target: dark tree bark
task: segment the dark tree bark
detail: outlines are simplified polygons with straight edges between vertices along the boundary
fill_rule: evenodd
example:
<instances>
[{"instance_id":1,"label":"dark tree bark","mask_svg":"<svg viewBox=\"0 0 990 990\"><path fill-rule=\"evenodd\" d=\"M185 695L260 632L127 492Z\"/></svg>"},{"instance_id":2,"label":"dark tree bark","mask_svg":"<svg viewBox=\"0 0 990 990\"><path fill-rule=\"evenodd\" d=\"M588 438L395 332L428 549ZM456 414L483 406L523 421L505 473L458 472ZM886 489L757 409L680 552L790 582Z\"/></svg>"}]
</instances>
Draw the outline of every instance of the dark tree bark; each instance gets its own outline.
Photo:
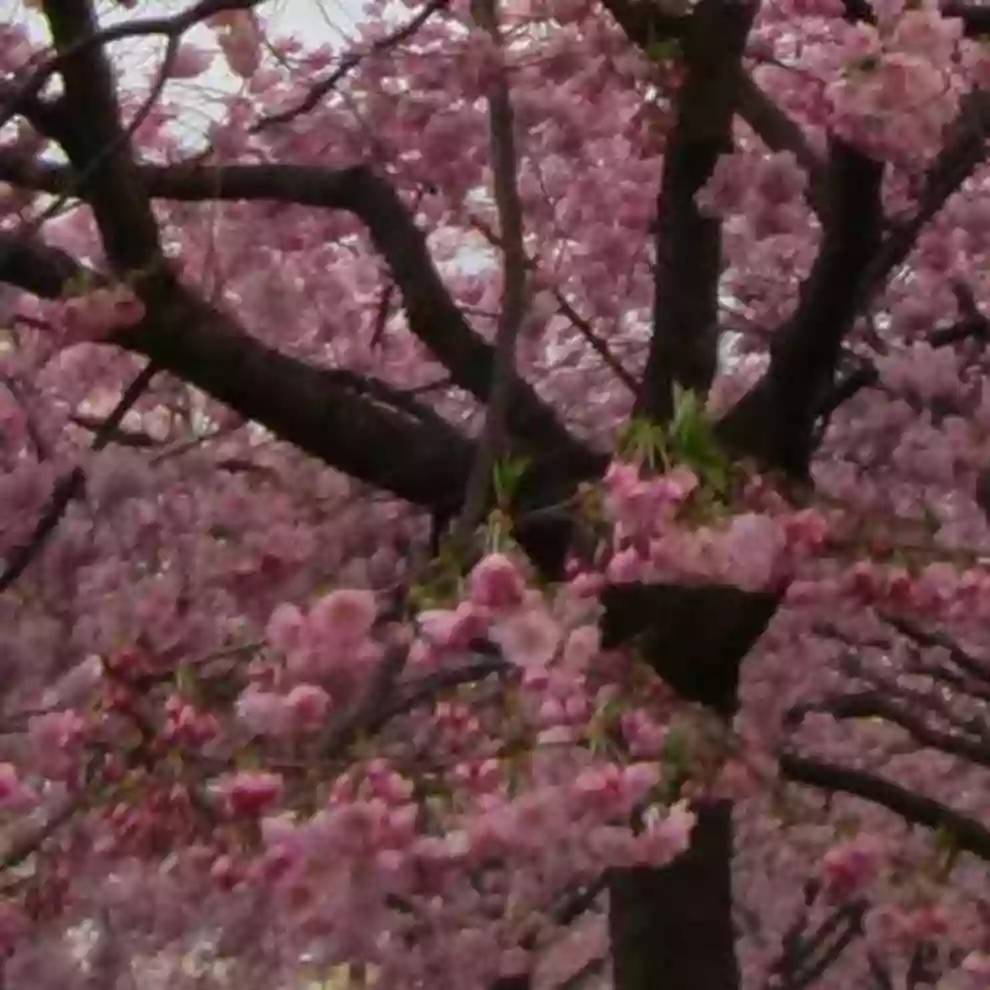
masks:
<instances>
[{"instance_id":1,"label":"dark tree bark","mask_svg":"<svg viewBox=\"0 0 990 990\"><path fill-rule=\"evenodd\" d=\"M624 990L685 990L726 990L739 985L739 974L734 947L731 870L732 858L732 807L729 801L712 801L696 806L697 820L690 849L664 869L644 868L616 871L609 884L609 928L613 960L614 987Z\"/></svg>"}]
</instances>

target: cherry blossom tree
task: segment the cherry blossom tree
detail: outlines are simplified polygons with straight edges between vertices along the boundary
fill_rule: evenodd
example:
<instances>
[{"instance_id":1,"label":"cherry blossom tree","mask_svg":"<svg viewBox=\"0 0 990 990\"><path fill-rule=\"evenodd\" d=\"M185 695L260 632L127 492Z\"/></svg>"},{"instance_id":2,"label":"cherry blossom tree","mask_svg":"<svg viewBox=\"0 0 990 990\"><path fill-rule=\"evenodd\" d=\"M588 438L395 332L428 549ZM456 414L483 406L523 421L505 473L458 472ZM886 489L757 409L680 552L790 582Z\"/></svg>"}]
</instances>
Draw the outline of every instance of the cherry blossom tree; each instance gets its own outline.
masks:
<instances>
[{"instance_id":1,"label":"cherry blossom tree","mask_svg":"<svg viewBox=\"0 0 990 990\"><path fill-rule=\"evenodd\" d=\"M677 5L635 0L433 0L404 11L374 0L345 49L313 43L287 6L256 0L203 0L171 10L77 0L40 0L0 20L0 277L5 333L1 354L0 693L0 948L9 985L164 982L273 987L345 975L353 986L525 989L609 981L618 989L985 986L989 970L990 530L987 280L990 6L929 0L705 0Z\"/></svg>"}]
</instances>

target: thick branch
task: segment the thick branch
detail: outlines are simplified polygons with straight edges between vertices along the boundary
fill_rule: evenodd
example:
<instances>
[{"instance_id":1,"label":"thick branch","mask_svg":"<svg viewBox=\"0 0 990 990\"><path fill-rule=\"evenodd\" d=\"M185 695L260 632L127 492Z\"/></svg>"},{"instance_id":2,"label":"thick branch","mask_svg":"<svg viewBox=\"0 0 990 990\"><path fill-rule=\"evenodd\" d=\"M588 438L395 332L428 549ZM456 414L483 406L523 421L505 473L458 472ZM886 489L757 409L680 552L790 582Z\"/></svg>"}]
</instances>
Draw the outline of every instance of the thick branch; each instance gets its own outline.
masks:
<instances>
[{"instance_id":1,"label":"thick branch","mask_svg":"<svg viewBox=\"0 0 990 990\"><path fill-rule=\"evenodd\" d=\"M732 832L731 803L724 801L703 801L695 809L698 816L689 849L664 868L636 867L611 872L609 922L612 951L613 986L621 990L731 990L739 985L738 965L735 957L732 924Z\"/></svg>"},{"instance_id":2,"label":"thick branch","mask_svg":"<svg viewBox=\"0 0 990 990\"><path fill-rule=\"evenodd\" d=\"M990 133L990 92L975 90L963 96L958 115L949 130L945 144L927 171L915 213L908 221L896 227L885 239L863 285L859 287L861 304L882 287L892 272L908 258L922 229L936 216L948 200L986 159L988 137Z\"/></svg>"},{"instance_id":3,"label":"thick branch","mask_svg":"<svg viewBox=\"0 0 990 990\"><path fill-rule=\"evenodd\" d=\"M459 510L473 458L474 444L456 429L437 420L426 423L403 404L389 402L379 387L369 391L368 383L347 372L315 367L275 350L246 334L233 319L175 286L170 303L149 308L145 322L121 335L114 343L153 359L163 368L235 410L246 420L258 422L280 438L352 477L446 516ZM554 505L569 497L579 480L600 475L606 464L603 456L585 473L581 465L536 462L524 477L519 497L523 513L518 529L519 539L546 575L557 573L570 540L570 519L559 514L526 513L528 507ZM0 280L48 298L58 298L66 281L90 273L62 251L0 232Z\"/></svg>"},{"instance_id":4,"label":"thick branch","mask_svg":"<svg viewBox=\"0 0 990 990\"><path fill-rule=\"evenodd\" d=\"M809 143L799 124L786 114L771 97L766 94L747 72L739 71L736 80L736 96L738 112L769 149L776 152L790 151L808 175L807 201L819 218L824 214L826 202L826 180L824 164Z\"/></svg>"},{"instance_id":5,"label":"thick branch","mask_svg":"<svg viewBox=\"0 0 990 990\"><path fill-rule=\"evenodd\" d=\"M687 26L690 16L685 13L670 13L675 4L652 3L646 4L633 0L604 0L604 5L629 38L633 42L645 52L656 43L680 38Z\"/></svg>"},{"instance_id":6,"label":"thick branch","mask_svg":"<svg viewBox=\"0 0 990 990\"><path fill-rule=\"evenodd\" d=\"M765 630L780 603L782 592L749 592L727 585L626 584L609 586L601 598L606 611L602 624L602 644L606 649L635 640L639 642L643 659L682 697L706 705L727 718L738 709L737 687L741 662Z\"/></svg>"},{"instance_id":7,"label":"thick branch","mask_svg":"<svg viewBox=\"0 0 990 990\"><path fill-rule=\"evenodd\" d=\"M260 422L276 434L347 474L424 506L445 506L463 490L471 461L472 445L452 427L444 430L390 407L342 383L332 369L320 369L287 356L244 334L238 325L212 307L182 295L167 308L153 314L119 343L150 356L164 367L249 419Z\"/></svg>"},{"instance_id":8,"label":"thick branch","mask_svg":"<svg viewBox=\"0 0 990 990\"><path fill-rule=\"evenodd\" d=\"M873 195L866 196L867 177L856 177L878 167L850 149L844 150L845 168L837 158L835 179L847 190L835 189L830 196L833 206L820 255L802 293L802 302L785 335L778 331L781 348L774 350L771 371L729 414L722 427L725 440L749 444L754 436L764 437L759 450L746 449L766 461L798 474L805 472L814 448L813 423L830 389L841 341L855 318L884 285L892 272L908 258L921 231L985 158L987 137L990 132L990 99L985 92L968 93L945 146L928 171L913 218L893 230L869 257L870 242L877 236L878 205ZM841 235L833 251L828 251L831 233ZM812 410L801 410L801 389L805 404L814 403ZM755 425L761 418L766 426L761 432Z\"/></svg>"},{"instance_id":9,"label":"thick branch","mask_svg":"<svg viewBox=\"0 0 990 990\"><path fill-rule=\"evenodd\" d=\"M808 143L799 126L757 86L736 59L733 67L736 111L770 149L777 151L791 150L801 165L807 169L810 181L809 199L818 213L821 209L822 165ZM659 42L670 40L681 41L688 33L691 22L690 15L666 13L663 4L630 2L626 0L604 0L604 4L628 37L649 59L654 46Z\"/></svg>"},{"instance_id":10,"label":"thick branch","mask_svg":"<svg viewBox=\"0 0 990 990\"><path fill-rule=\"evenodd\" d=\"M59 103L64 125L58 139L76 171L85 175L85 181L75 188L92 207L108 257L118 274L152 270L160 259L158 228L147 197L136 174L129 141L122 125L112 69L102 48L81 44L98 32L99 26L90 0L47 0L43 7L60 60L64 91Z\"/></svg>"},{"instance_id":11,"label":"thick branch","mask_svg":"<svg viewBox=\"0 0 990 990\"><path fill-rule=\"evenodd\" d=\"M907 703L913 701L916 707L924 707L924 698L906 696L890 698L877 691L865 691L828 698L823 701L802 705L788 713L788 719L798 723L806 714L813 712L827 713L837 720L878 718L903 729L921 746L964 758L980 766L990 767L990 746L985 742L975 740L966 736L964 726L953 724L952 731L942 731L932 726L924 713L909 710Z\"/></svg>"},{"instance_id":12,"label":"thick branch","mask_svg":"<svg viewBox=\"0 0 990 990\"><path fill-rule=\"evenodd\" d=\"M426 428L414 417L366 394L332 369L320 369L280 353L244 333L232 320L206 304L181 295L172 307L150 310L145 322L121 336L120 345L154 358L165 369L235 409L245 419L259 422L283 439L356 478L424 506L456 504L470 468L472 445L452 427L441 429L435 422ZM45 298L58 298L65 283L87 271L64 252L0 232L0 281L12 284Z\"/></svg>"},{"instance_id":13,"label":"thick branch","mask_svg":"<svg viewBox=\"0 0 990 990\"><path fill-rule=\"evenodd\" d=\"M774 333L769 372L730 412L718 426L721 438L731 450L755 456L760 462L798 477L806 476L813 451L814 423L825 393L831 386L843 342L859 311L861 297L859 290L879 252L882 218L880 190L884 167L838 139L832 141L828 173L828 210L825 217L823 240L811 272L802 286L799 305L791 319Z\"/></svg>"},{"instance_id":14,"label":"thick branch","mask_svg":"<svg viewBox=\"0 0 990 990\"><path fill-rule=\"evenodd\" d=\"M755 5L728 0L700 0L681 38L686 77L678 96L677 119L664 156L662 185L658 200L653 331L636 411L662 423L673 414L673 384L705 395L717 369L718 285L721 273L721 220L701 213L695 196L708 180L720 155L732 149L731 131L742 55L755 12Z\"/></svg>"},{"instance_id":15,"label":"thick branch","mask_svg":"<svg viewBox=\"0 0 990 990\"><path fill-rule=\"evenodd\" d=\"M151 197L188 201L270 201L349 211L365 223L374 244L390 266L392 276L402 292L410 328L450 372L453 382L482 401L488 401L494 367L494 350L474 332L451 297L433 263L423 235L391 185L367 165L338 170L292 165L238 166L140 166L137 174ZM541 457L578 465L590 475L597 469L599 459L573 438L531 387L513 374L508 419L512 433L539 446ZM72 182L70 171L56 166L25 165L0 154L0 179L43 191L60 192Z\"/></svg>"},{"instance_id":16,"label":"thick branch","mask_svg":"<svg viewBox=\"0 0 990 990\"><path fill-rule=\"evenodd\" d=\"M839 343L864 305L912 250L919 232L984 157L985 138L990 127L986 93L968 94L949 141L931 169L914 218L879 244L881 216L878 192L881 167L836 141L825 177L809 152L798 127L767 101L741 70L737 82L738 111L771 148L792 150L809 171L811 200L824 220L825 239L810 278L806 282L798 311L779 335L772 373L764 377L725 418L719 431L724 442L737 452L799 475L805 474L815 445L814 418L835 371ZM686 38L692 16L667 14L659 5L630 3L625 0L605 0L605 5L633 42L647 54L658 40ZM990 29L990 12L978 5L945 3L943 12L963 19L966 35L975 36ZM872 17L872 10L866 2L849 0L850 17Z\"/></svg>"},{"instance_id":17,"label":"thick branch","mask_svg":"<svg viewBox=\"0 0 990 990\"><path fill-rule=\"evenodd\" d=\"M779 764L782 775L792 781L832 792L840 792L852 795L886 808L909 823L949 833L955 848L971 853L990 862L990 831L978 822L928 797L914 793L891 781L869 772L850 769L792 752L786 752L780 757Z\"/></svg>"}]
</instances>

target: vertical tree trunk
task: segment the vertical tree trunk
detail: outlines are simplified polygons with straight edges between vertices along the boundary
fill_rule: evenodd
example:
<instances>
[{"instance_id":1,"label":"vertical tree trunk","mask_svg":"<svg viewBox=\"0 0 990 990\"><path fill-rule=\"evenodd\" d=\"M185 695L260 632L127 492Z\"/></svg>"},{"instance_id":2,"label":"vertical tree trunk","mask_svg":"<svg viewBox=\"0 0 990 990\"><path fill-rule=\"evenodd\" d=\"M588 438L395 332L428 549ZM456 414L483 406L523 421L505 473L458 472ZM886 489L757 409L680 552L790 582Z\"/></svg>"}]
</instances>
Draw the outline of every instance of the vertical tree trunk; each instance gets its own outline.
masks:
<instances>
[{"instance_id":1,"label":"vertical tree trunk","mask_svg":"<svg viewBox=\"0 0 990 990\"><path fill-rule=\"evenodd\" d=\"M637 868L615 871L609 882L609 925L615 990L738 990L739 979L732 908L731 870L732 862L732 806L730 801L720 800L699 804L691 848L666 868Z\"/></svg>"},{"instance_id":2,"label":"vertical tree trunk","mask_svg":"<svg viewBox=\"0 0 990 990\"><path fill-rule=\"evenodd\" d=\"M731 873L733 855L732 802L709 799L696 803L697 820L690 849L667 867L615 871L609 882L609 922L615 990L737 990L740 981L736 958ZM724 585L679 586L630 584L610 587L603 595L602 645L607 649L628 642L637 642L639 656L685 699L702 704L721 718L730 721L737 709L740 665L767 627L782 599L783 591L755 593Z\"/></svg>"}]
</instances>

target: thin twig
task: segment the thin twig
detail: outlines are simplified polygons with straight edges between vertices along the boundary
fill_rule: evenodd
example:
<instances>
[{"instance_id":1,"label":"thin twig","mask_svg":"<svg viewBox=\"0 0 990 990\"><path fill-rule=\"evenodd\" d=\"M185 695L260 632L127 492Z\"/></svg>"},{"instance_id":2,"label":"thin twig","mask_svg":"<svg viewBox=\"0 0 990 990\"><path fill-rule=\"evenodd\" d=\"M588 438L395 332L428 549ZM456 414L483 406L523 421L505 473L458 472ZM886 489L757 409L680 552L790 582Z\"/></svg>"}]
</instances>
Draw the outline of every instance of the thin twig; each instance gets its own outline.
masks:
<instances>
[{"instance_id":1,"label":"thin twig","mask_svg":"<svg viewBox=\"0 0 990 990\"><path fill-rule=\"evenodd\" d=\"M493 375L485 419L468 483L463 508L452 535L455 545L466 544L483 517L490 492L492 473L505 445L512 380L514 376L516 343L524 320L527 304L527 261L524 243L523 207L518 189L514 115L510 87L503 70L493 73L488 87L489 133L495 199L503 248L503 299L495 340ZM505 52L498 20L496 0L476 0L473 11L476 23L488 33L497 49Z\"/></svg>"},{"instance_id":2,"label":"thin twig","mask_svg":"<svg viewBox=\"0 0 990 990\"><path fill-rule=\"evenodd\" d=\"M339 65L328 77L315 83L299 103L283 111L261 117L250 129L250 133L257 133L272 126L287 123L317 107L322 99L335 89L345 76L355 68L368 56L384 53L411 38L434 13L447 7L451 0L429 0L422 10L408 22L384 37L376 41L365 51L353 51L343 56Z\"/></svg>"},{"instance_id":3,"label":"thin twig","mask_svg":"<svg viewBox=\"0 0 990 990\"><path fill-rule=\"evenodd\" d=\"M567 318L620 381L634 394L638 389L638 384L633 376L621 363L586 319L579 314L559 289L553 287L552 292L558 305L558 312ZM490 244L502 250L502 242L496 233L485 221L478 217L471 217L469 222L472 227L480 232ZM534 273L539 269L535 258L527 257L526 263L529 270Z\"/></svg>"},{"instance_id":4,"label":"thin twig","mask_svg":"<svg viewBox=\"0 0 990 990\"><path fill-rule=\"evenodd\" d=\"M176 43L188 29L218 13L233 10L246 10L258 4L262 0L201 0L192 7L173 16L146 18L114 24L86 36L47 59L33 70L25 82L12 92L8 92L0 108L0 128L21 111L23 107L36 102L49 79L70 59L93 48L128 38L163 35ZM57 109L57 102L53 105L41 104L47 111Z\"/></svg>"},{"instance_id":5,"label":"thin twig","mask_svg":"<svg viewBox=\"0 0 990 990\"><path fill-rule=\"evenodd\" d=\"M49 503L28 540L13 550L5 562L0 575L0 593L6 591L24 572L51 537L72 501L82 495L87 477L82 467L76 466L56 484ZM113 439L113 435L125 415L145 391L158 370L157 365L150 361L127 388L104 425L93 440L92 452L99 452Z\"/></svg>"}]
</instances>

